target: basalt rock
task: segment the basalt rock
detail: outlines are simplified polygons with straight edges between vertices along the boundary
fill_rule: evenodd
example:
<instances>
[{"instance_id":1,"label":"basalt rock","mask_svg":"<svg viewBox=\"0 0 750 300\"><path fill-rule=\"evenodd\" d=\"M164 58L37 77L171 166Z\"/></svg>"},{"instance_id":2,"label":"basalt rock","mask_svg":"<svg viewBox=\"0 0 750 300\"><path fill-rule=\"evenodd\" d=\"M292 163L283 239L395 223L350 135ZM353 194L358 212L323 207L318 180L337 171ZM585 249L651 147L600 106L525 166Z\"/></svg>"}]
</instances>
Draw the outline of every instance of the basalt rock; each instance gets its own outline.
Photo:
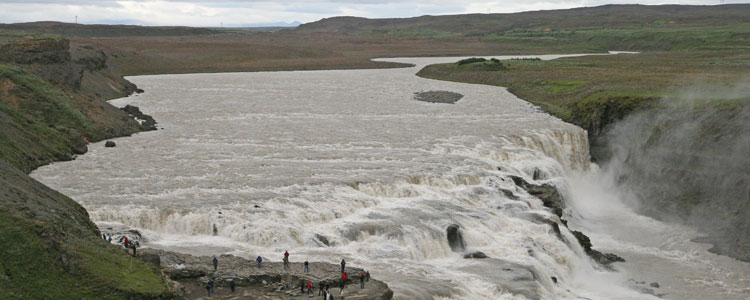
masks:
<instances>
[{"instance_id":1,"label":"basalt rock","mask_svg":"<svg viewBox=\"0 0 750 300\"><path fill-rule=\"evenodd\" d=\"M114 141L106 141L105 143L105 147L111 148L112 147L116 147L116 145Z\"/></svg>"},{"instance_id":2,"label":"basalt rock","mask_svg":"<svg viewBox=\"0 0 750 300\"><path fill-rule=\"evenodd\" d=\"M517 186L525 190L530 194L542 200L544 206L552 210L558 217L562 217L563 214L564 202L563 198L555 187L549 184L544 184L540 185L532 184L520 177L511 175L510 177Z\"/></svg>"},{"instance_id":3,"label":"basalt rock","mask_svg":"<svg viewBox=\"0 0 750 300\"><path fill-rule=\"evenodd\" d=\"M447 237L451 250L455 252L462 252L466 249L466 245L461 233L460 226L456 224L453 224L448 226L446 230L447 232Z\"/></svg>"},{"instance_id":4,"label":"basalt rock","mask_svg":"<svg viewBox=\"0 0 750 300\"><path fill-rule=\"evenodd\" d=\"M149 115L142 113L138 107L130 105L126 105L125 107L121 108L121 110L127 113L135 119L139 123L142 130L147 131L152 130L156 130L156 126L157 122Z\"/></svg>"},{"instance_id":5,"label":"basalt rock","mask_svg":"<svg viewBox=\"0 0 750 300\"><path fill-rule=\"evenodd\" d=\"M616 262L622 262L626 261L623 258L611 253L603 253L599 251L592 248L593 246L590 240L586 235L579 231L571 231L578 241L583 248L586 254L590 256L593 260L602 265L608 268L610 264Z\"/></svg>"},{"instance_id":6,"label":"basalt rock","mask_svg":"<svg viewBox=\"0 0 750 300\"><path fill-rule=\"evenodd\" d=\"M475 252L466 253L464 256L465 259L481 259L488 258L488 256L484 253L480 251L473 251Z\"/></svg>"}]
</instances>

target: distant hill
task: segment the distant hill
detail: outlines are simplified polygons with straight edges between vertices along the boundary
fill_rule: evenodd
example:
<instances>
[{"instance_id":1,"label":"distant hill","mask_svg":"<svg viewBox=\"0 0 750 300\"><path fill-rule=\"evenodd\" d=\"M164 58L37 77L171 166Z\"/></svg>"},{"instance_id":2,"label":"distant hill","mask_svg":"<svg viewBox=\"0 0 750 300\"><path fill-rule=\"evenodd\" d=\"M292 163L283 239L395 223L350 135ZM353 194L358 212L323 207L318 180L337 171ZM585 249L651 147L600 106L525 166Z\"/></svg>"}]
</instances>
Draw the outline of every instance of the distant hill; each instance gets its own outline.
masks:
<instances>
[{"instance_id":1,"label":"distant hill","mask_svg":"<svg viewBox=\"0 0 750 300\"><path fill-rule=\"evenodd\" d=\"M219 31L207 28L186 27L176 26L147 26L125 25L90 25L56 22L32 22L30 23L0 24L0 33L5 32L27 32L37 34L46 34L59 35L69 37L116 37L139 36L176 36L217 34L221 32Z\"/></svg>"},{"instance_id":2,"label":"distant hill","mask_svg":"<svg viewBox=\"0 0 750 300\"><path fill-rule=\"evenodd\" d=\"M522 29L545 31L559 30L614 29L626 27L658 27L665 28L698 26L722 26L743 23L750 23L750 4L732 4L730 5L703 6L669 5L650 6L642 5L609 5L594 7L514 13L449 15L443 16L425 16L408 18L374 19L354 17L332 17L299 26L297 30L303 32L333 32L353 34L402 36L435 36L439 37L449 35L467 36L506 32L511 30Z\"/></svg>"}]
</instances>

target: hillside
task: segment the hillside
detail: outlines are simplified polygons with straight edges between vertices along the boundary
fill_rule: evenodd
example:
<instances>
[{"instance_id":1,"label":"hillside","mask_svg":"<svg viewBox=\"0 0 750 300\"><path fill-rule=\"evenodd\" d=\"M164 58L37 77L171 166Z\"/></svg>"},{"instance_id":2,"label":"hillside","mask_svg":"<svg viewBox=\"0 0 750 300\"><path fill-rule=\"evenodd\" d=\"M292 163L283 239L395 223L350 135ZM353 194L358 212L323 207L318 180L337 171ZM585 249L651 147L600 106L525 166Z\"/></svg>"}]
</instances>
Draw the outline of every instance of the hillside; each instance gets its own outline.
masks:
<instances>
[{"instance_id":1,"label":"hillside","mask_svg":"<svg viewBox=\"0 0 750 300\"><path fill-rule=\"evenodd\" d=\"M0 45L3 55L0 59L0 123L3 129L0 133L0 158L27 173L39 166L57 160L71 160L74 155L86 153L86 143L113 137L127 135L146 129L124 112L106 103L103 99L125 96L135 91L136 87L108 68L106 55L90 47L81 47L71 51L69 41L64 39L34 39L11 42Z\"/></svg>"},{"instance_id":2,"label":"hillside","mask_svg":"<svg viewBox=\"0 0 750 300\"><path fill-rule=\"evenodd\" d=\"M163 279L153 267L128 255L125 249L110 244L102 239L96 226L91 222L85 209L71 199L47 187L0 159L0 245L0 299L144 299L171 298Z\"/></svg>"},{"instance_id":3,"label":"hillside","mask_svg":"<svg viewBox=\"0 0 750 300\"><path fill-rule=\"evenodd\" d=\"M90 25L45 21L47 22L16 23L14 24L0 24L0 34L7 33L39 35L37 34L57 35L67 37L130 37L137 36L141 37L150 36L176 36L199 35L216 34L220 32L214 29L174 26L147 26L125 25Z\"/></svg>"},{"instance_id":4,"label":"hillside","mask_svg":"<svg viewBox=\"0 0 750 300\"><path fill-rule=\"evenodd\" d=\"M548 31L601 29L618 29L628 27L672 28L687 27L723 26L741 23L750 23L750 4L730 4L713 6L665 5L652 6L642 5L609 5L569 9L536 11L515 13L473 14L437 16L425 16L409 18L372 19L354 17L335 17L300 25L297 31L312 32L341 32L356 34L435 36L446 35L469 36L479 36L515 30Z\"/></svg>"}]
</instances>

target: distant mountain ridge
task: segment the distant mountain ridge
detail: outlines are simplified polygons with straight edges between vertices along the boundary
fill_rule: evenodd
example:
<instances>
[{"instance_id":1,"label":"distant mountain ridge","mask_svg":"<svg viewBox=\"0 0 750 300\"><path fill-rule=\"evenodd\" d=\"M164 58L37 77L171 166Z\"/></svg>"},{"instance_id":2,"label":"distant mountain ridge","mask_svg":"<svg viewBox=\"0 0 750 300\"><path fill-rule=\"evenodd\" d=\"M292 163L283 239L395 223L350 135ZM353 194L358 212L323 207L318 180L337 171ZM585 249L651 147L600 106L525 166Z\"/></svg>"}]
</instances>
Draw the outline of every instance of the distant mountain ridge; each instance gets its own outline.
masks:
<instances>
[{"instance_id":1,"label":"distant mountain ridge","mask_svg":"<svg viewBox=\"0 0 750 300\"><path fill-rule=\"evenodd\" d=\"M356 17L333 17L310 23L299 25L298 32L333 32L355 34L379 34L384 35L395 34L402 31L431 31L457 35L469 35L502 32L520 28L534 30L569 30L606 29L639 26L679 27L694 26L718 26L742 23L750 23L750 4L729 4L715 6L669 5L649 6L645 5L612 5L556 10L535 11L515 13L473 14L433 16L425 16L405 18L371 19Z\"/></svg>"},{"instance_id":2,"label":"distant mountain ridge","mask_svg":"<svg viewBox=\"0 0 750 300\"><path fill-rule=\"evenodd\" d=\"M93 25L69 23L46 21L38 22L7 24L0 24L0 34L4 31L26 31L38 34L46 34L59 35L69 37L103 37L150 36L170 36L203 35L216 34L221 32L213 29L205 28L176 26L150 26L128 25L107 25L99 24Z\"/></svg>"}]
</instances>

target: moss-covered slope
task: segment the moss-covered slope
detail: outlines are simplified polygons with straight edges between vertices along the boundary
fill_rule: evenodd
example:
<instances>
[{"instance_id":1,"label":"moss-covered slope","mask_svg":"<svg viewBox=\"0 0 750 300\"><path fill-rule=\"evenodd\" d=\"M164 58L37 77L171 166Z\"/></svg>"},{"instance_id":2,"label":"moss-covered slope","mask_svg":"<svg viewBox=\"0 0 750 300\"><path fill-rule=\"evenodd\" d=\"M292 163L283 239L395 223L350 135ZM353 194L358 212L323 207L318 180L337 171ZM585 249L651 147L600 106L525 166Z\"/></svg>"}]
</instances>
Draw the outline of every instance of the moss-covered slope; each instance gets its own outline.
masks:
<instances>
[{"instance_id":1,"label":"moss-covered slope","mask_svg":"<svg viewBox=\"0 0 750 300\"><path fill-rule=\"evenodd\" d=\"M73 200L41 184L0 159L0 246L0 299L135 299L168 298L169 294L165 283L156 269L128 255L124 248L112 245L102 239L97 228L89 219L87 212Z\"/></svg>"}]
</instances>

